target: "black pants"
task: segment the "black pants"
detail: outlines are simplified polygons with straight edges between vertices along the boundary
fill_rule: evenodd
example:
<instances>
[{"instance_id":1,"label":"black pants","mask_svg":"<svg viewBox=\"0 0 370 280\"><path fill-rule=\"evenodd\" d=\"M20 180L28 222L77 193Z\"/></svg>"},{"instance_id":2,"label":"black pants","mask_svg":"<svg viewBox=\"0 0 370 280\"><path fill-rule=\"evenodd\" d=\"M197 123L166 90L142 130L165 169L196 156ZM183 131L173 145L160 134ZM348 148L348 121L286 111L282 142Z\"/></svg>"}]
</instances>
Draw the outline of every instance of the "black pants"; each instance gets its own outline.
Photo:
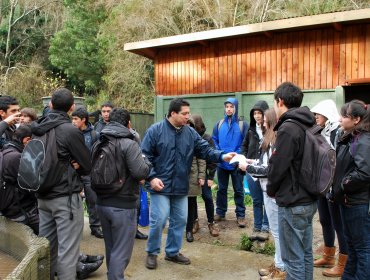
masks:
<instances>
[{"instance_id":1,"label":"black pants","mask_svg":"<svg viewBox=\"0 0 370 280\"><path fill-rule=\"evenodd\" d=\"M188 197L188 215L186 227L186 232L191 232L193 228L194 222L197 216L197 198L196 196L194 197Z\"/></svg>"}]
</instances>

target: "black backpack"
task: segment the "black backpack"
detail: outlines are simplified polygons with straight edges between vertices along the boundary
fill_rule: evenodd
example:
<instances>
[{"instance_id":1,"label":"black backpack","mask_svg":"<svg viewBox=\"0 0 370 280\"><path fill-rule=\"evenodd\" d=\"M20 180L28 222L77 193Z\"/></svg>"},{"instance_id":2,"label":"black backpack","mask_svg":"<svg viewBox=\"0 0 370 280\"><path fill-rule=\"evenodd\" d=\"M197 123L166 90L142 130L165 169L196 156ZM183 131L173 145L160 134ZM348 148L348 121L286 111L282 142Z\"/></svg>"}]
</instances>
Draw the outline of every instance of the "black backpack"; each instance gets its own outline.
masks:
<instances>
[{"instance_id":1,"label":"black backpack","mask_svg":"<svg viewBox=\"0 0 370 280\"><path fill-rule=\"evenodd\" d=\"M60 182L63 173L58 169L62 168L57 155L57 146L55 133L55 129L53 128L45 134L41 136L37 136L33 135L32 139L25 147L21 156L18 174L18 183L21 188L30 191L36 192L42 194L46 193L54 186Z\"/></svg>"},{"instance_id":2,"label":"black backpack","mask_svg":"<svg viewBox=\"0 0 370 280\"><path fill-rule=\"evenodd\" d=\"M293 179L310 194L313 196L325 196L332 185L336 163L336 153L334 149L327 141L323 135L321 135L322 128L318 125L314 125L311 127L307 127L297 121L290 119L286 121L297 124L301 129L305 131L305 139L302 159L298 179L292 171Z\"/></svg>"},{"instance_id":3,"label":"black backpack","mask_svg":"<svg viewBox=\"0 0 370 280\"><path fill-rule=\"evenodd\" d=\"M103 134L98 141L93 145L92 152L91 188L98 194L113 194L118 192L122 189L124 184L126 180L126 172L123 163L122 153L119 142L121 138L110 137Z\"/></svg>"}]
</instances>

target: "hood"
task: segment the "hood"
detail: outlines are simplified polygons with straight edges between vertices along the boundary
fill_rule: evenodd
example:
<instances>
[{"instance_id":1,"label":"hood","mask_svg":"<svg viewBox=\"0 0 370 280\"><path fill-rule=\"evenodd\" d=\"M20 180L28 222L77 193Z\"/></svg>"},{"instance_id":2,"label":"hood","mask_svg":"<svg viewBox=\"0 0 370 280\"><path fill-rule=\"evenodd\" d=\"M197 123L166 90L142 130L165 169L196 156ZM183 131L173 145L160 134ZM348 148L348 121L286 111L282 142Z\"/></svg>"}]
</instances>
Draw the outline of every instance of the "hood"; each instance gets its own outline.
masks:
<instances>
[{"instance_id":1,"label":"hood","mask_svg":"<svg viewBox=\"0 0 370 280\"><path fill-rule=\"evenodd\" d=\"M334 101L330 99L325 100L321 101L311 109L311 112L316 113L317 113L324 116L328 119L330 123L334 123L338 122L340 118L336 105Z\"/></svg>"},{"instance_id":2,"label":"hood","mask_svg":"<svg viewBox=\"0 0 370 280\"><path fill-rule=\"evenodd\" d=\"M282 124L282 123L288 119L291 119L296 120L305 125L310 126L316 124L315 118L313 113L311 112L307 106L302 106L304 107L292 108L290 109L282 115L280 117L274 129L276 131Z\"/></svg>"},{"instance_id":3,"label":"hood","mask_svg":"<svg viewBox=\"0 0 370 280\"><path fill-rule=\"evenodd\" d=\"M110 137L121 138L128 138L134 140L134 136L127 127L117 122L111 121L105 126L101 132L101 135L112 136Z\"/></svg>"},{"instance_id":4,"label":"hood","mask_svg":"<svg viewBox=\"0 0 370 280\"><path fill-rule=\"evenodd\" d=\"M38 136L44 135L46 133L53 128L54 128L64 123L71 123L71 121L69 118L68 114L65 112L55 110L51 110L46 116L32 123L31 126L32 133Z\"/></svg>"},{"instance_id":5,"label":"hood","mask_svg":"<svg viewBox=\"0 0 370 280\"><path fill-rule=\"evenodd\" d=\"M227 98L225 102L224 103L225 106L227 103L230 103L234 105L235 109L234 114L232 116L232 121L233 121L237 122L238 120L238 102L237 98ZM228 118L228 116L226 114L226 112L224 112L224 118L226 122Z\"/></svg>"},{"instance_id":6,"label":"hood","mask_svg":"<svg viewBox=\"0 0 370 280\"><path fill-rule=\"evenodd\" d=\"M255 105L253 107L250 112L250 128L254 127L255 129L256 125L256 122L253 115L255 110L259 110L260 111L264 114L264 113L269 107L266 101L260 100L261 101L257 101Z\"/></svg>"},{"instance_id":7,"label":"hood","mask_svg":"<svg viewBox=\"0 0 370 280\"><path fill-rule=\"evenodd\" d=\"M83 130L83 133L89 132L93 130L95 128L93 126L89 121L85 130Z\"/></svg>"}]
</instances>

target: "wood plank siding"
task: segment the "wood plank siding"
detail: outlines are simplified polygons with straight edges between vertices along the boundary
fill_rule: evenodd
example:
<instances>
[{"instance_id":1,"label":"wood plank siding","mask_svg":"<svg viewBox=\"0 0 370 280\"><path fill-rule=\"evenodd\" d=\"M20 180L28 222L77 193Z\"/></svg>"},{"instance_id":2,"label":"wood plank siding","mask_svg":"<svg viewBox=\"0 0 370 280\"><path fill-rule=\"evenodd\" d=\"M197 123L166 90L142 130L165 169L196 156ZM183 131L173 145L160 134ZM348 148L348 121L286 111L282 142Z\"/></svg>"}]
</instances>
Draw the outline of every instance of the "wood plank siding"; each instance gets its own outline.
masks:
<instances>
[{"instance_id":1,"label":"wood plank siding","mask_svg":"<svg viewBox=\"0 0 370 280\"><path fill-rule=\"evenodd\" d=\"M209 93L273 91L282 81L292 81L305 90L320 89L332 89L339 85L343 85L348 79L357 79L370 78L370 24L361 24L343 25L341 31L337 31L334 27L327 27L318 29L280 32L271 33L268 37L262 33L241 37L207 41L207 44L199 44L168 48L158 48L155 58L155 89L157 95L175 95Z\"/></svg>"}]
</instances>

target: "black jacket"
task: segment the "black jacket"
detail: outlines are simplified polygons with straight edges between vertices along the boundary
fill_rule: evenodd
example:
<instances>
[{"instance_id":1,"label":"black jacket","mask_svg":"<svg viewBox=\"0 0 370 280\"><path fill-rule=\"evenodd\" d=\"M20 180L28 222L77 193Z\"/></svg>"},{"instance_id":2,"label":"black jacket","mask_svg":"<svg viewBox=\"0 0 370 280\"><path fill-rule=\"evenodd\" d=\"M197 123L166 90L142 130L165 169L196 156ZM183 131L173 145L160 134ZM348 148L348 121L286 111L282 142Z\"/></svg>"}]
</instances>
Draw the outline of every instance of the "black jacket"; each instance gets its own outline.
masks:
<instances>
[{"instance_id":1,"label":"black jacket","mask_svg":"<svg viewBox=\"0 0 370 280\"><path fill-rule=\"evenodd\" d=\"M121 139L119 143L122 154L124 167L121 167L125 170L126 176L126 181L121 191L112 195L105 195L97 194L97 204L99 205L120 208L131 209L136 208L136 205L139 194L139 181L146 178L148 176L150 169L150 165L149 161L144 160L139 144L135 141L134 136L125 126L116 122L111 122L104 127L104 128L101 132L102 137L103 135L109 136Z\"/></svg>"},{"instance_id":2,"label":"black jacket","mask_svg":"<svg viewBox=\"0 0 370 280\"><path fill-rule=\"evenodd\" d=\"M73 193L79 193L83 187L78 175L89 175L91 168L90 153L85 144L83 134L79 129L72 125L67 113L60 111L52 110L46 117L42 118L36 122L33 122L31 126L32 133L39 136L43 135L53 128L55 128L56 140L58 148L58 156L60 167L59 171L62 174L60 182L56 185L46 194L38 194L37 197L44 199L51 199L63 196L68 196L71 189ZM70 190L68 176L68 168L71 168L71 162L72 160L76 161L80 166L78 170L71 169L72 179L72 185Z\"/></svg>"},{"instance_id":3,"label":"black jacket","mask_svg":"<svg viewBox=\"0 0 370 280\"><path fill-rule=\"evenodd\" d=\"M334 200L339 203L349 205L368 204L370 199L370 132L363 132L355 135L349 134L339 140L337 146L337 162L333 184L333 188Z\"/></svg>"},{"instance_id":4,"label":"black jacket","mask_svg":"<svg viewBox=\"0 0 370 280\"><path fill-rule=\"evenodd\" d=\"M12 142L12 137L16 128L16 126L14 125L9 126L5 121L0 121L0 148L2 148L5 144L10 142L11 140Z\"/></svg>"},{"instance_id":5,"label":"black jacket","mask_svg":"<svg viewBox=\"0 0 370 280\"><path fill-rule=\"evenodd\" d=\"M98 133L99 133L104 129L107 124L107 123L102 120L104 119L99 119L99 121L94 124L94 130Z\"/></svg>"},{"instance_id":6,"label":"black jacket","mask_svg":"<svg viewBox=\"0 0 370 280\"><path fill-rule=\"evenodd\" d=\"M249 129L243 141L241 148L241 153L249 159L257 159L259 158L260 144L260 139L256 129L256 122L254 118L254 110L258 110L264 113L269 107L266 101L258 101L251 110L250 113L250 124Z\"/></svg>"},{"instance_id":7,"label":"black jacket","mask_svg":"<svg viewBox=\"0 0 370 280\"><path fill-rule=\"evenodd\" d=\"M275 197L278 205L282 207L287 207L303 205L307 205L313 202L316 198L311 196L306 190L298 186L296 182L297 182L300 175L299 170L302 163L302 158L304 146L305 132L294 123L290 122L284 122L288 119L296 120L309 127L315 125L315 119L313 113L306 107L300 107L298 108L291 108L281 116L274 130L277 131L277 136L275 146L269 161L268 181L267 188L267 194L271 197ZM296 176L294 178L292 173Z\"/></svg>"},{"instance_id":8,"label":"black jacket","mask_svg":"<svg viewBox=\"0 0 370 280\"><path fill-rule=\"evenodd\" d=\"M15 219L23 215L24 213L29 211L37 207L37 200L34 193L29 192L22 189L18 187L17 178L20 160L21 154L23 150L23 146L17 143L10 142L4 146L3 151L3 179L5 183L8 188L12 188L12 193L11 191L13 197L10 204L7 208L2 210L4 216L10 219Z\"/></svg>"}]
</instances>

